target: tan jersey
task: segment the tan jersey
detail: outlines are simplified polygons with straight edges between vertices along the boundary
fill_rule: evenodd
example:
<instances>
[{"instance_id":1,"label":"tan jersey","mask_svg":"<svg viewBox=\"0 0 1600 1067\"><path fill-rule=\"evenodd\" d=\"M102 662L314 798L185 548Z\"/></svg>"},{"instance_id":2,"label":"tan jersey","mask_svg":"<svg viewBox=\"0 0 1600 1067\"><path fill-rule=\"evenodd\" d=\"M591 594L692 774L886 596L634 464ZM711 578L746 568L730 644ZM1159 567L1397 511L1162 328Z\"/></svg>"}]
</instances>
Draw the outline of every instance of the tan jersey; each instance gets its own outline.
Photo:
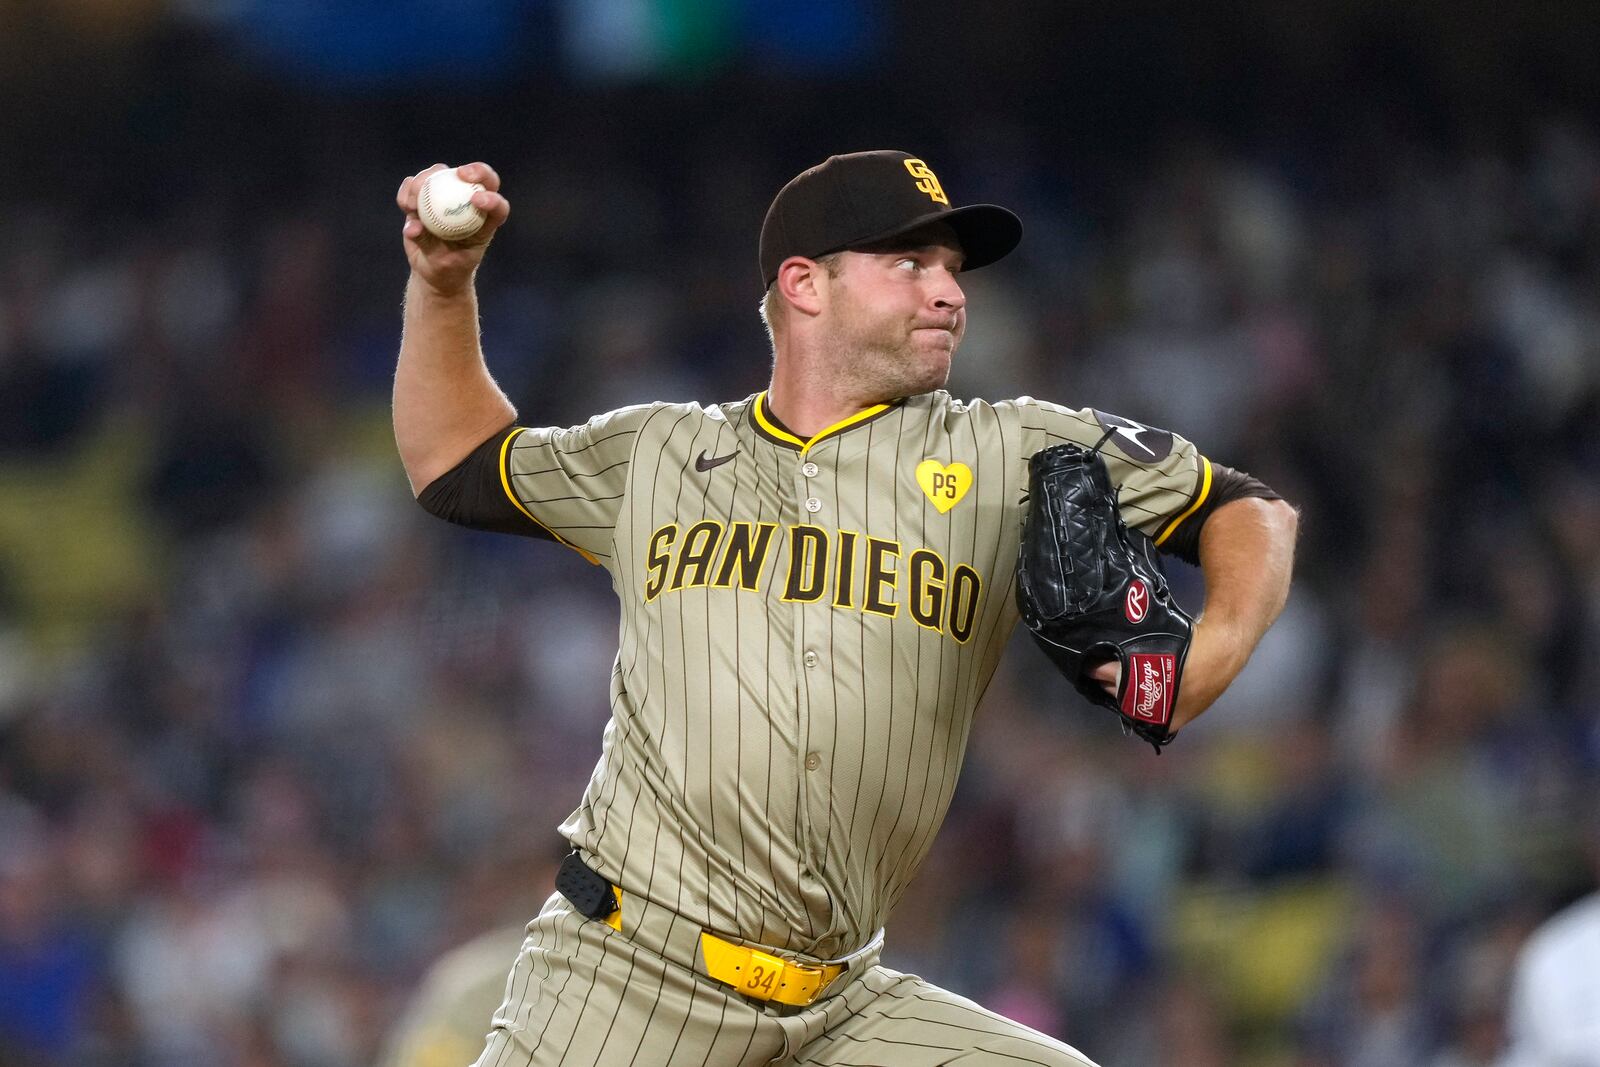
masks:
<instances>
[{"instance_id":1,"label":"tan jersey","mask_svg":"<svg viewBox=\"0 0 1600 1067\"><path fill-rule=\"evenodd\" d=\"M605 730L603 753L580 805L560 831L617 885L725 936L830 959L848 953L883 925L929 849L955 788L974 711L1017 619L1012 587L1031 453L1064 440L1091 445L1110 433L1105 453L1128 522L1162 541L1205 501L1211 465L1182 438L1115 417L1032 400L961 403L942 391L874 407L803 442L766 412L763 394L726 405L656 404L621 409L571 429L521 429L501 447L502 484L519 508L547 531L608 569L621 604L620 647L611 680L612 718Z\"/></svg>"}]
</instances>

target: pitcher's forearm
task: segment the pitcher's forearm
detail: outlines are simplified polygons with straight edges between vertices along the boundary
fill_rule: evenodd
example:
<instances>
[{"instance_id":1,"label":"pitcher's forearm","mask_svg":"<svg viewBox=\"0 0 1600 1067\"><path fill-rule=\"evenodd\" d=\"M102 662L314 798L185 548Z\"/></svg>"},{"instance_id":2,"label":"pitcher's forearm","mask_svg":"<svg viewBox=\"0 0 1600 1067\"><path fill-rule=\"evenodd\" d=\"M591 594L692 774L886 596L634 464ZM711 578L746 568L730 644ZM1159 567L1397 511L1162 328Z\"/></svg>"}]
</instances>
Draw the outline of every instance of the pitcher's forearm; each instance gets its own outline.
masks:
<instances>
[{"instance_id":1,"label":"pitcher's forearm","mask_svg":"<svg viewBox=\"0 0 1600 1067\"><path fill-rule=\"evenodd\" d=\"M1200 555L1207 592L1203 616L1215 626L1229 628L1236 646L1240 667L1284 607L1290 587L1298 525L1298 511L1281 500L1246 498L1221 506L1208 520L1201 534Z\"/></svg>"},{"instance_id":2,"label":"pitcher's forearm","mask_svg":"<svg viewBox=\"0 0 1600 1067\"><path fill-rule=\"evenodd\" d=\"M1200 541L1200 555L1206 587L1206 606L1195 628L1173 728L1181 727L1204 711L1232 682L1286 602L1291 581L1298 524L1297 510L1280 500L1245 498L1223 505L1207 519Z\"/></svg>"},{"instance_id":3,"label":"pitcher's forearm","mask_svg":"<svg viewBox=\"0 0 1600 1067\"><path fill-rule=\"evenodd\" d=\"M473 449L515 419L515 410L485 368L479 340L474 275L494 234L509 216L510 204L500 192L500 177L492 167L480 161L455 168L457 178L483 187L472 194L471 203L486 216L483 227L459 241L442 240L426 231L417 212L420 189L429 176L447 167L437 163L401 181L395 201L405 218L400 237L412 272L406 290L403 332L394 388L393 421L399 453L415 494L464 459Z\"/></svg>"},{"instance_id":4,"label":"pitcher's forearm","mask_svg":"<svg viewBox=\"0 0 1600 1067\"><path fill-rule=\"evenodd\" d=\"M402 339L394 384L393 419L397 446L414 494L418 493L437 477L452 468L476 446L514 420L517 411L495 383L484 362L479 340L476 293L470 284L452 295L439 294L413 273L406 288Z\"/></svg>"}]
</instances>

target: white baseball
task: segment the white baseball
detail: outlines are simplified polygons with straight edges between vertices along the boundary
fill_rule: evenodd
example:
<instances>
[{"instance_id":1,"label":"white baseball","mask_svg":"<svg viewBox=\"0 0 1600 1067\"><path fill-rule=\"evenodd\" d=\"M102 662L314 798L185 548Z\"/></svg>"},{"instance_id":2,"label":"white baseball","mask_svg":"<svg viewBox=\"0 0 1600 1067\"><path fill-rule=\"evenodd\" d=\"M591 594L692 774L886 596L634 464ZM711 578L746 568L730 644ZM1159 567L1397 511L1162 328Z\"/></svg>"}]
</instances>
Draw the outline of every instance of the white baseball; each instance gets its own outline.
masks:
<instances>
[{"instance_id":1,"label":"white baseball","mask_svg":"<svg viewBox=\"0 0 1600 1067\"><path fill-rule=\"evenodd\" d=\"M459 241L469 237L480 229L486 218L485 214L470 202L471 194L484 188L483 184L466 182L459 177L454 167L432 173L424 182L418 201L418 214L423 224L430 233L444 240Z\"/></svg>"}]
</instances>

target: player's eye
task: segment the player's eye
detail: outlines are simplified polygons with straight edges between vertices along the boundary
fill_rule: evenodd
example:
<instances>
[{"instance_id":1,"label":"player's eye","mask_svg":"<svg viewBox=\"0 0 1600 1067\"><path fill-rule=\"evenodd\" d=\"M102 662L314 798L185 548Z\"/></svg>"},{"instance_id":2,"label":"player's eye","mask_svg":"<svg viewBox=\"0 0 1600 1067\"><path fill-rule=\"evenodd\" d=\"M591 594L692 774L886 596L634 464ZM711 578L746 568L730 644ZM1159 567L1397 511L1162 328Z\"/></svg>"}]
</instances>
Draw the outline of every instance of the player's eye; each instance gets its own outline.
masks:
<instances>
[{"instance_id":1,"label":"player's eye","mask_svg":"<svg viewBox=\"0 0 1600 1067\"><path fill-rule=\"evenodd\" d=\"M904 257L896 261L895 266L897 269L914 271L921 269L921 264L915 259L911 257Z\"/></svg>"}]
</instances>

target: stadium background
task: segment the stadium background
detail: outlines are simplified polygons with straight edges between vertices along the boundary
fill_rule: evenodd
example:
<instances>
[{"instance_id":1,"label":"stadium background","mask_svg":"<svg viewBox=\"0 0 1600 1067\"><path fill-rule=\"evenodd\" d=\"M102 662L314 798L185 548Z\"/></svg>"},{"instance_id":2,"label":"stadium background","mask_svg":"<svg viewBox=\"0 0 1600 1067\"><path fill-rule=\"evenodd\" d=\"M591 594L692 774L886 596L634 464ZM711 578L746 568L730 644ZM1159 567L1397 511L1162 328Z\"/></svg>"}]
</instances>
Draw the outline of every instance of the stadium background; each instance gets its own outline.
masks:
<instances>
[{"instance_id":1,"label":"stadium background","mask_svg":"<svg viewBox=\"0 0 1600 1067\"><path fill-rule=\"evenodd\" d=\"M715 0L76 1L0 5L0 156L11 179L0 221L0 1063L345 1067L373 1061L430 959L482 930L529 917L547 891L556 835L597 756L616 618L607 583L555 546L444 528L410 503L385 411L405 272L392 196L401 177L433 161L496 163L515 209L480 278L490 365L529 421L567 424L625 402L743 397L766 383L754 239L766 201L786 177L834 151L894 145L924 155L957 199L1013 205L1029 227L1019 255L968 280L974 318L952 391L1086 403L1180 431L1304 506L1302 557L1291 605L1233 691L1160 760L1070 698L1031 648L1013 648L985 701L955 806L929 865L892 927L887 958L1082 1046L1109 1067L1488 1065L1499 1056L1508 965L1532 926L1594 885L1600 667L1600 24L1576 4L1228 4L1173 15L1167 5Z\"/></svg>"}]
</instances>

